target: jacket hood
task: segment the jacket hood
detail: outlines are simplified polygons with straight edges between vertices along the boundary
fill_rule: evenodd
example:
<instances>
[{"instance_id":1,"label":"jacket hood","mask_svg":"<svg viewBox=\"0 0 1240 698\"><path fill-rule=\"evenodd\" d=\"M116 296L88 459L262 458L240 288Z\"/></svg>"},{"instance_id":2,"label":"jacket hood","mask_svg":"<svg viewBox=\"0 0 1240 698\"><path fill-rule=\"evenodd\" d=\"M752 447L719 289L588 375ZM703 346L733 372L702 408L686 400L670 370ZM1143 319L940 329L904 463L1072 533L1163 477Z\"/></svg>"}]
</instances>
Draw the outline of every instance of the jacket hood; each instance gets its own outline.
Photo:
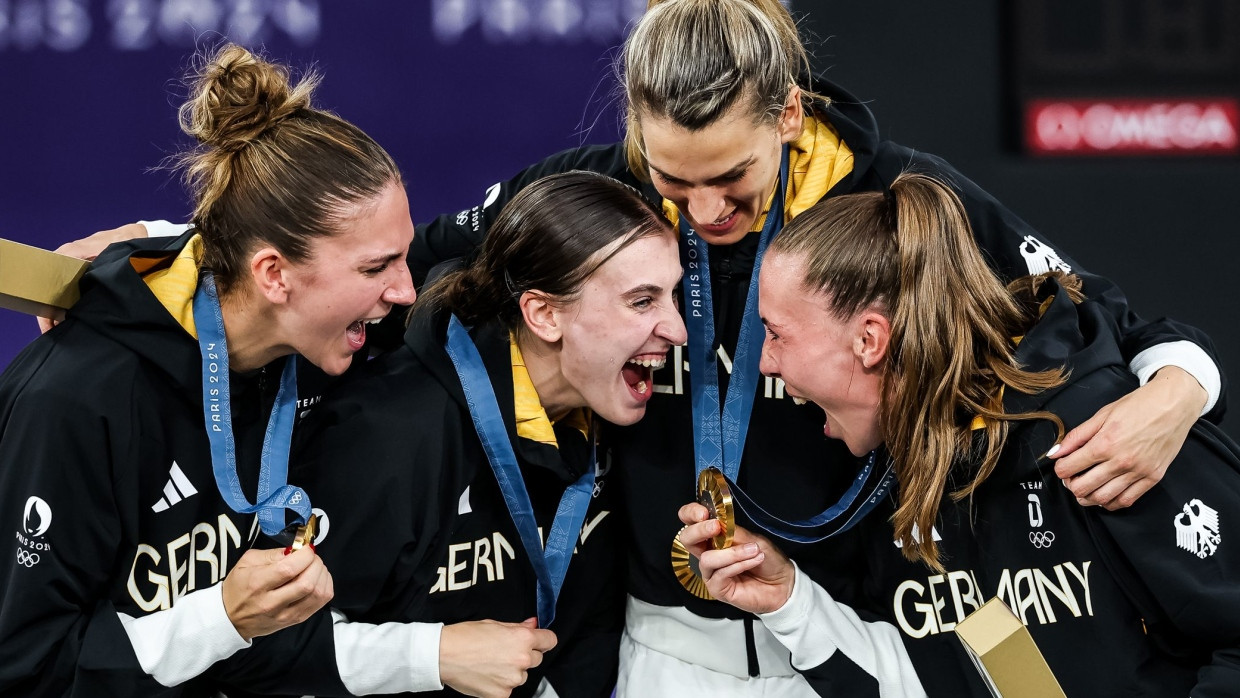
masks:
<instances>
[{"instance_id":1,"label":"jacket hood","mask_svg":"<svg viewBox=\"0 0 1240 698\"><path fill-rule=\"evenodd\" d=\"M158 300L143 280L143 273L167 267L193 234L192 230L177 238L138 239L110 246L95 261L80 282L81 298L69 311L67 317L88 326L130 350L166 373L170 381L187 390L200 391L201 361L197 343Z\"/></svg>"},{"instance_id":2,"label":"jacket hood","mask_svg":"<svg viewBox=\"0 0 1240 698\"><path fill-rule=\"evenodd\" d=\"M815 111L826 118L852 152L854 160L853 171L828 192L828 196L851 191L876 188L877 182L870 182L867 177L871 178L880 143L877 122L872 112L855 96L840 86L821 76L816 76L810 83L812 91L826 98L827 102L817 101L813 104Z\"/></svg>"},{"instance_id":3,"label":"jacket hood","mask_svg":"<svg viewBox=\"0 0 1240 698\"><path fill-rule=\"evenodd\" d=\"M1063 385L1032 395L1026 395L1013 390L1005 391L1004 403L1005 411L1012 413L1040 410L1075 381L1101 369L1121 367L1127 372L1127 364L1120 351L1119 332L1111 315L1103 311L1099 304L1087 301L1075 304L1055 279L1048 279L1043 285L1042 295L1053 295L1052 300L1038 321L1028 330L1017 349L1015 359L1028 370L1036 371L1065 367L1071 372Z\"/></svg>"}]
</instances>

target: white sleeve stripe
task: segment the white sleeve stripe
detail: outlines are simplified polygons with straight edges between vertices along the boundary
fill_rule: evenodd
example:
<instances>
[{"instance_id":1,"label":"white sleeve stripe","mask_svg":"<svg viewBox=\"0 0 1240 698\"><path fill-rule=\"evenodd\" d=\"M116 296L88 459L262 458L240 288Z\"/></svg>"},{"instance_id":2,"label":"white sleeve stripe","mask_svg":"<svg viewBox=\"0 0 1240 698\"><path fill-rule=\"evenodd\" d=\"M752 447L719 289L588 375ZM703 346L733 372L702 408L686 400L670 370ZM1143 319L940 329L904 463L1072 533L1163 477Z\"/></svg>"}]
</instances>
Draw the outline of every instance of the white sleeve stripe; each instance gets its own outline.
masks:
<instances>
[{"instance_id":1,"label":"white sleeve stripe","mask_svg":"<svg viewBox=\"0 0 1240 698\"><path fill-rule=\"evenodd\" d=\"M333 608L333 633L338 672L344 686L354 695L366 695L380 693L424 692L443 689L439 671L440 639L443 623L385 623L380 625L351 622L341 613Z\"/></svg>"},{"instance_id":2,"label":"white sleeve stripe","mask_svg":"<svg viewBox=\"0 0 1240 698\"><path fill-rule=\"evenodd\" d=\"M1145 385L1158 370L1166 366L1177 366L1193 376L1208 393L1208 399L1201 413L1202 417L1216 405L1221 393L1221 375L1218 367L1205 351L1195 343L1185 340L1180 340L1156 345L1143 350L1129 364L1130 371L1136 375L1141 385Z\"/></svg>"},{"instance_id":3,"label":"white sleeve stripe","mask_svg":"<svg viewBox=\"0 0 1240 698\"><path fill-rule=\"evenodd\" d=\"M211 587L181 596L171 608L136 618L118 612L118 616L144 671L164 686L174 686L196 677L213 664L251 645L239 635L224 610L220 583Z\"/></svg>"},{"instance_id":4,"label":"white sleeve stripe","mask_svg":"<svg viewBox=\"0 0 1240 698\"><path fill-rule=\"evenodd\" d=\"M173 223L165 220L156 220L152 221L136 221L146 229L148 237L176 237L182 234L191 227L189 224Z\"/></svg>"},{"instance_id":5,"label":"white sleeve stripe","mask_svg":"<svg viewBox=\"0 0 1240 698\"><path fill-rule=\"evenodd\" d=\"M825 664L837 650L877 680L883 697L917 697L925 694L897 629L888 623L862 621L851 607L837 602L797 567L792 595L784 606L773 612L759 616L768 629L792 652L792 664L803 671Z\"/></svg>"}]
</instances>

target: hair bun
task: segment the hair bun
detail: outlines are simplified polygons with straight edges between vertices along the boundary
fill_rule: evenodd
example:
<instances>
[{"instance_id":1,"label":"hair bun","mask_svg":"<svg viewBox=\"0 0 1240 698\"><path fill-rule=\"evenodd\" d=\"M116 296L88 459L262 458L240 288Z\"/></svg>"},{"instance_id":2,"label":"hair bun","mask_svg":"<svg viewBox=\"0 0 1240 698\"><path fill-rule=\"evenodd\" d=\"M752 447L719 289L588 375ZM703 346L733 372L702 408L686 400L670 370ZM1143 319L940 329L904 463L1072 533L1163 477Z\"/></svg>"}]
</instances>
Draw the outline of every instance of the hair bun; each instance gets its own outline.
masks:
<instances>
[{"instance_id":1,"label":"hair bun","mask_svg":"<svg viewBox=\"0 0 1240 698\"><path fill-rule=\"evenodd\" d=\"M213 54L196 74L191 85L189 98L179 111L182 130L207 146L230 152L238 151L270 129L300 110L311 107L311 95L320 78L314 73L307 74L295 86L291 85L287 69L259 58L243 47L226 43Z\"/></svg>"}]
</instances>

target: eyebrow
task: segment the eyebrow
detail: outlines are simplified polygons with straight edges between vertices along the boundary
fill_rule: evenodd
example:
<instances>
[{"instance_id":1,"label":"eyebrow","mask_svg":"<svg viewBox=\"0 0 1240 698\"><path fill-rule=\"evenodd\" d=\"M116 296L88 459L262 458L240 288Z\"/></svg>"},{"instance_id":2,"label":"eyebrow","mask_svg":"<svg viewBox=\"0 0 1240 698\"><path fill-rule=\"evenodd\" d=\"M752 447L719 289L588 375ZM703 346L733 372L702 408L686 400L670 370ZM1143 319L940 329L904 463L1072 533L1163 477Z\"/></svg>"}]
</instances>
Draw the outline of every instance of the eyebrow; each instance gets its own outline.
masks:
<instances>
[{"instance_id":1,"label":"eyebrow","mask_svg":"<svg viewBox=\"0 0 1240 698\"><path fill-rule=\"evenodd\" d=\"M647 283L638 286L624 292L623 296L628 296L646 294L658 295L662 293L663 289L661 286Z\"/></svg>"},{"instance_id":2,"label":"eyebrow","mask_svg":"<svg viewBox=\"0 0 1240 698\"><path fill-rule=\"evenodd\" d=\"M386 263L390 263L404 256L406 252L402 251L385 255L378 255L362 260L359 264L366 265L373 265Z\"/></svg>"},{"instance_id":3,"label":"eyebrow","mask_svg":"<svg viewBox=\"0 0 1240 698\"><path fill-rule=\"evenodd\" d=\"M756 157L751 155L750 157L721 174L705 180L707 184L736 177L753 164ZM662 177L669 181L679 183L687 183L687 181L678 177L672 175L651 164L650 167Z\"/></svg>"}]
</instances>

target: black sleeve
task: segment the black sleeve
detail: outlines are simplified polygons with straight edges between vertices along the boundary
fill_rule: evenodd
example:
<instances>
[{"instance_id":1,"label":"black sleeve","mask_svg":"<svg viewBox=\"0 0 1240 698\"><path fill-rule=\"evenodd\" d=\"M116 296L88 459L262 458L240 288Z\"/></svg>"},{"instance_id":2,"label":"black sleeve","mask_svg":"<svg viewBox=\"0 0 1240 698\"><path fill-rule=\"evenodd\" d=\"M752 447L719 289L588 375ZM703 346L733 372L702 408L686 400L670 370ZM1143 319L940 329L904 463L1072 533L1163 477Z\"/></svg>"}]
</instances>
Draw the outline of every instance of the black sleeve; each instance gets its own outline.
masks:
<instances>
[{"instance_id":1,"label":"black sleeve","mask_svg":"<svg viewBox=\"0 0 1240 698\"><path fill-rule=\"evenodd\" d=\"M1132 361L1139 353L1156 345L1178 341L1190 341L1203 349L1220 369L1221 387L1219 400L1205 417L1217 423L1225 412L1226 380L1212 342L1207 334L1191 326L1166 318L1145 320L1132 311L1122 290L1107 278L1089 272L1049 240L1005 207L992 196L938 157L887 144L900 166L944 179L955 188L963 200L978 244L992 267L1006 282L1033 273L1057 268L1077 275L1082 279L1087 302L1099 304L1113 317L1119 330L1121 350L1126 361ZM899 171L891 171L884 176L893 178Z\"/></svg>"},{"instance_id":2,"label":"black sleeve","mask_svg":"<svg viewBox=\"0 0 1240 698\"><path fill-rule=\"evenodd\" d=\"M1212 424L1199 421L1161 482L1129 509L1113 512L1090 510L1091 528L1103 560L1146 620L1149 635L1171 654L1194 656L1193 661L1203 664L1191 696L1198 698L1234 696L1240 683L1240 546L1233 540L1240 518L1240 448Z\"/></svg>"},{"instance_id":3,"label":"black sleeve","mask_svg":"<svg viewBox=\"0 0 1240 698\"><path fill-rule=\"evenodd\" d=\"M5 395L0 424L0 508L6 531L5 552L0 557L0 694L116 694L126 685L152 693L163 689L142 669L113 607L107 597L122 532L111 478L114 456L104 418L82 400L69 395L28 391Z\"/></svg>"}]
</instances>

